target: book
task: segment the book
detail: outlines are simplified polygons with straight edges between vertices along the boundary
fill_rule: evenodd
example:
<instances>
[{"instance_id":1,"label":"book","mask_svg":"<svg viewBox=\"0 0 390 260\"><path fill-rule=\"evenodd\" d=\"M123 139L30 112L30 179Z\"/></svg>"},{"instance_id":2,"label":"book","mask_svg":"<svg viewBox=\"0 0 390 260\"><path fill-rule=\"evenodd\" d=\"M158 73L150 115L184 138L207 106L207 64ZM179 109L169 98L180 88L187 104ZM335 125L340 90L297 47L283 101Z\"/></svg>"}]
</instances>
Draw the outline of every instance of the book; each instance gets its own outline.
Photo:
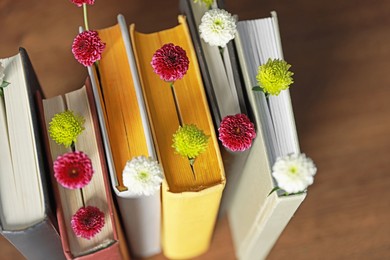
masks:
<instances>
[{"instance_id":1,"label":"book","mask_svg":"<svg viewBox=\"0 0 390 260\"><path fill-rule=\"evenodd\" d=\"M235 41L250 107L253 112L257 132L257 136L249 152L248 158L242 171L239 179L235 186L234 195L227 207L227 213L237 257L241 259L264 259L267 255L295 212L306 196L306 193L284 196L282 192L270 193L276 185L271 175L271 168L278 157L294 153L300 153L299 145L289 91L284 89L278 96L265 97L263 92L251 90L257 84L256 78L258 66L267 62L269 58L283 59L281 43L276 12L272 12L270 17L237 22L237 34Z\"/></svg>"},{"instance_id":2,"label":"book","mask_svg":"<svg viewBox=\"0 0 390 260\"><path fill-rule=\"evenodd\" d=\"M51 198L51 190L48 184L48 168L46 167L42 140L40 136L40 126L38 122L38 115L33 93L40 90L40 85L26 50L20 47L19 53L11 57L0 59L1 64L4 68L4 80L10 83L7 87L3 89L3 94L0 98L0 210L0 233L6 238L28 259L65 259L62 249L55 214L54 216L55 206Z\"/></svg>"},{"instance_id":3,"label":"book","mask_svg":"<svg viewBox=\"0 0 390 260\"><path fill-rule=\"evenodd\" d=\"M134 24L130 25L130 34L140 80L148 112L155 145L158 158L163 167L165 176L162 186L162 246L164 255L169 258L176 259L188 259L199 255L208 250L212 236L220 202L225 183L224 170L211 114L209 110L195 51L184 16L178 15L179 24L172 28L152 33L146 34L136 31ZM174 96L169 83L162 80L154 72L150 64L154 53L166 43L172 43L184 49L190 61L189 68L184 77L174 82ZM191 168L188 158L175 153L172 147L172 139L173 135L181 124L194 124L206 134L209 138L208 146L205 152L199 155Z\"/></svg>"},{"instance_id":4,"label":"book","mask_svg":"<svg viewBox=\"0 0 390 260\"><path fill-rule=\"evenodd\" d=\"M286 197L274 194L268 195L275 185L271 176L271 167L278 156L299 152L299 149L289 92L285 91L278 97L270 97L268 102L263 93L253 93L252 87L256 85L256 76L258 66L266 62L269 57L283 59L277 22L276 13L273 13L273 17L268 19L259 19L260 29L245 21L238 21L238 34L232 43L231 62L222 61L226 67L233 66L233 70L242 76L234 78L242 81L241 85L247 109L246 113L255 123L257 130L257 137L253 143L251 149L244 152L230 152L226 149L221 149L227 181L219 213L221 217L227 215L232 233L237 257L241 259L250 259L265 258L283 229L304 198L306 194ZM207 48L211 48L200 39L198 29L201 18L208 9L201 1L195 3L189 0L180 0L181 9L189 18L190 28L199 59L205 63L201 68L212 68L218 59L218 55L212 56ZM212 70L203 69L202 73L204 81L207 87L213 89L206 94L215 96L211 102L216 102L217 107L215 111L223 110L217 100L224 98L226 91L219 90L208 78L213 76ZM223 8L223 1L214 2L211 8ZM225 106L238 107L233 103L226 102ZM216 72L220 77L222 72Z\"/></svg>"},{"instance_id":5,"label":"book","mask_svg":"<svg viewBox=\"0 0 390 260\"><path fill-rule=\"evenodd\" d=\"M234 42L231 40L223 50L221 56L221 50L216 46L211 46L202 40L199 34L199 27L202 17L208 9L206 5L200 1L184 0L180 0L179 5L180 11L187 17L188 25L198 60L210 108L214 121L214 125L217 127L225 116L241 113L247 114L246 100L242 86L242 81L238 65ZM218 8L216 1L212 4L212 8Z\"/></svg>"},{"instance_id":6,"label":"book","mask_svg":"<svg viewBox=\"0 0 390 260\"><path fill-rule=\"evenodd\" d=\"M94 100L89 79L87 79L85 85L80 89L61 95L49 98L43 98L40 92L36 92L36 98L38 102L41 118L42 129L49 166L52 172L51 175L52 184L57 204L57 216L62 243L64 253L67 259L89 259L94 258L127 259L128 257L126 250L120 243L118 235L120 232L120 225L116 223L115 210L112 199L99 127ZM57 143L51 138L48 131L50 122L55 115L65 111L71 111L75 114L84 118L84 131L77 137L77 141L74 144L74 150L81 151L89 157L91 161L94 173L90 182L82 188L72 189L65 188L54 178L53 167L54 161L61 156L73 150ZM71 224L72 216L81 208L89 206L97 207L100 211L104 213L104 225L96 235L88 238L77 236L73 230Z\"/></svg>"},{"instance_id":7,"label":"book","mask_svg":"<svg viewBox=\"0 0 390 260\"><path fill-rule=\"evenodd\" d=\"M205 4L200 1L196 3L191 0L180 0L180 10L187 18L191 35L199 62L203 80L210 107L213 114L215 128L218 128L222 119L226 116L240 114L248 114L250 111L247 107L248 102L243 84L241 69L239 66L236 48L234 40L229 42L223 52L225 57L221 57L218 47L209 45L200 38L199 27L202 17L208 10ZM220 148L227 180L223 195L218 217L222 217L226 215L226 209L234 196L235 188L235 184L237 183L250 151L240 152L232 152L220 145ZM221 1L214 1L211 8L222 8L223 4ZM230 86L230 91L226 91L226 86Z\"/></svg>"},{"instance_id":8,"label":"book","mask_svg":"<svg viewBox=\"0 0 390 260\"><path fill-rule=\"evenodd\" d=\"M99 62L99 68L88 67L88 71L91 78L104 144L112 187L114 191L116 200L119 206L119 211L132 254L138 257L149 257L161 252L161 241L160 237L161 227L161 207L160 192L147 196L134 195L123 183L122 171L127 161L134 157L144 155L156 159L155 151L146 109L143 98L129 36L128 26L123 16L118 14L116 25L97 30L102 41L106 43L106 47Z\"/></svg>"}]
</instances>

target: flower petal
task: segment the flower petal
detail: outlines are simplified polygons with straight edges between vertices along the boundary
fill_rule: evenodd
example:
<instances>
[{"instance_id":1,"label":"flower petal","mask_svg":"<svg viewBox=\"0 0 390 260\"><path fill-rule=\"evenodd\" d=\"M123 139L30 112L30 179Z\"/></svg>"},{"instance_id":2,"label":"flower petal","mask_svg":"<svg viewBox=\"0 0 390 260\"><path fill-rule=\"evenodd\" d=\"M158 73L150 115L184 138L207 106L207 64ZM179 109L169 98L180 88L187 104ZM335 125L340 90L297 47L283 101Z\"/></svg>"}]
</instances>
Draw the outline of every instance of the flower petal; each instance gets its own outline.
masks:
<instances>
[{"instance_id":1,"label":"flower petal","mask_svg":"<svg viewBox=\"0 0 390 260\"><path fill-rule=\"evenodd\" d=\"M187 56L185 51L179 46L175 46L173 43L163 44L163 46L155 52L152 58L151 64L155 73L163 80L169 82L173 82L180 79L184 77L189 67L189 60Z\"/></svg>"},{"instance_id":2,"label":"flower petal","mask_svg":"<svg viewBox=\"0 0 390 260\"><path fill-rule=\"evenodd\" d=\"M90 239L92 238L101 231L105 224L105 216L103 212L99 208L92 206L86 206L88 207L83 207L78 210L72 217L71 222L71 226L74 232L77 237L81 237L86 239Z\"/></svg>"},{"instance_id":3,"label":"flower petal","mask_svg":"<svg viewBox=\"0 0 390 260\"><path fill-rule=\"evenodd\" d=\"M91 180L94 172L90 158L84 153L80 151L76 151L63 154L62 156L58 156L53 164L54 172L54 176L58 182L64 187L70 189L77 189L82 188L88 184Z\"/></svg>"}]
</instances>

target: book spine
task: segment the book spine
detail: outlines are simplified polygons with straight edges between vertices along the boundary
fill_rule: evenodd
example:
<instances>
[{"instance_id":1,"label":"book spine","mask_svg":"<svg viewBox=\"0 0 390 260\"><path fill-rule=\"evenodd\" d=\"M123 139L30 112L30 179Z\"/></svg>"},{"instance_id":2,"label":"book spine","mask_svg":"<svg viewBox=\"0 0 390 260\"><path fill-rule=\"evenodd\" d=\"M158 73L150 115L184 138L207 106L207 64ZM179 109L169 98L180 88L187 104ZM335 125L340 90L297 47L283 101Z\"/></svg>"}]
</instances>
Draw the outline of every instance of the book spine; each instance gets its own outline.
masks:
<instances>
[{"instance_id":1,"label":"book spine","mask_svg":"<svg viewBox=\"0 0 390 260\"><path fill-rule=\"evenodd\" d=\"M174 193L170 192L167 184L164 180L162 188L162 202L164 206L162 222L163 220L162 241L164 255L171 259L189 259L200 255L207 251L209 247L214 229L215 224L224 185L220 184L198 192L192 192Z\"/></svg>"},{"instance_id":2,"label":"book spine","mask_svg":"<svg viewBox=\"0 0 390 260\"><path fill-rule=\"evenodd\" d=\"M160 162L164 169L165 179L162 186L162 244L164 255L173 259L188 259L202 254L209 248L225 181L224 173L214 127L208 107L195 52L184 16L178 16L179 25L165 30L149 34L140 33L135 31L135 24L130 27L131 37L134 51L147 104L150 111L151 123ZM154 73L150 64L150 59L155 51L169 41L183 48L192 64L183 78L175 82L174 90L176 95L172 95L172 89ZM171 137L182 123L187 124L194 124L210 136L210 142L207 150L196 158L196 162L192 168L187 158L175 154L172 148Z\"/></svg>"},{"instance_id":3,"label":"book spine","mask_svg":"<svg viewBox=\"0 0 390 260\"><path fill-rule=\"evenodd\" d=\"M258 219L254 224L251 231L245 239L244 239L241 247L237 248L236 254L238 258L242 260L259 259L265 259L282 232L306 196L305 194L286 197L279 197L275 192L273 195L268 197L263 208L267 210L258 215Z\"/></svg>"},{"instance_id":4,"label":"book spine","mask_svg":"<svg viewBox=\"0 0 390 260\"><path fill-rule=\"evenodd\" d=\"M118 205L123 218L124 227L126 231L127 237L132 254L137 257L144 258L152 256L161 252L161 242L160 238L161 222L161 207L160 192L156 192L154 195L131 198L117 197Z\"/></svg>"},{"instance_id":5,"label":"book spine","mask_svg":"<svg viewBox=\"0 0 390 260\"><path fill-rule=\"evenodd\" d=\"M32 227L22 231L0 231L0 233L12 243L18 250L25 257L30 260L40 260L44 259L63 260L65 259L62 249L59 235L56 229L51 220L47 218L47 219L40 223Z\"/></svg>"},{"instance_id":6,"label":"book spine","mask_svg":"<svg viewBox=\"0 0 390 260\"><path fill-rule=\"evenodd\" d=\"M179 6L182 13L186 14L188 26L196 53L198 62L200 68L205 89L210 110L212 114L213 120L215 126L219 126L222 119L218 105L216 94L213 88L210 72L207 65L205 54L202 48L201 41L198 31L198 29L193 10L190 0L180 0Z\"/></svg>"}]
</instances>

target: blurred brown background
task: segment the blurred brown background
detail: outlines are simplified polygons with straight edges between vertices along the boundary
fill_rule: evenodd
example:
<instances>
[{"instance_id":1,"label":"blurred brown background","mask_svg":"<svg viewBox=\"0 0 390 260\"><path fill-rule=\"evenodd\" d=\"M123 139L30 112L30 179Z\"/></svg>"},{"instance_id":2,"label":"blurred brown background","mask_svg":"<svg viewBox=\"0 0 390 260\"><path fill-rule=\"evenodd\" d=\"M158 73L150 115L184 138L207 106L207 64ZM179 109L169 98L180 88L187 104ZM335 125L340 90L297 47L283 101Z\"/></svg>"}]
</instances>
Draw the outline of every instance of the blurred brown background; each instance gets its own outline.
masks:
<instances>
[{"instance_id":1,"label":"blurred brown background","mask_svg":"<svg viewBox=\"0 0 390 260\"><path fill-rule=\"evenodd\" d=\"M302 151L314 159L319 169L313 186L309 188L308 196L291 221L270 254L268 259L390 259L390 137L390 0L371 1L357 0L336 1L310 0L283 1L279 0L226 0L226 9L244 19L266 17L270 11L277 10L285 58L293 67L295 82L291 90L297 127ZM45 92L48 97L81 87L86 76L86 69L75 61L71 52L71 44L82 22L82 11L67 0L46 1L36 0L0 0L0 58L16 54L19 46L26 47ZM102 28L115 24L117 13L122 13L129 24L135 22L139 31L151 32L177 25L178 0L152 1L130 0L96 0L96 4L89 9L90 28ZM198 259L234 259L230 235L225 219L218 223L211 250ZM21 259L17 252L0 236L0 259ZM160 255L154 259L164 259Z\"/></svg>"}]
</instances>

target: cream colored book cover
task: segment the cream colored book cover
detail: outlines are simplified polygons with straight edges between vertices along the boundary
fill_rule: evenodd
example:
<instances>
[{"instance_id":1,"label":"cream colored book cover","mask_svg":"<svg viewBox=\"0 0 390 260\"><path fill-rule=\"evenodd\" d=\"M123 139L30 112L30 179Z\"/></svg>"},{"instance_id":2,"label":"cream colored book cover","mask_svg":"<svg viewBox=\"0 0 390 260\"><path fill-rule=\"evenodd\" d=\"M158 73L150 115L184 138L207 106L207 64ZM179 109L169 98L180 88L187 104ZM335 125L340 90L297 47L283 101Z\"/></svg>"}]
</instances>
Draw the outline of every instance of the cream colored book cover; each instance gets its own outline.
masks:
<instances>
[{"instance_id":1,"label":"cream colored book cover","mask_svg":"<svg viewBox=\"0 0 390 260\"><path fill-rule=\"evenodd\" d=\"M295 127L290 97L288 90L275 97L271 97L266 101L263 94L252 91L252 87L256 85L257 66L266 62L268 57L277 58L283 58L277 21L276 13L272 12L272 17L247 21L238 22L238 34L235 41L242 71L248 95L249 102L254 114L257 131L257 136L249 152L248 158L237 182L234 188L234 194L226 207L237 258L242 259L265 259L269 252L295 212L306 196L306 193L287 196L277 192L270 193L275 186L271 173L271 168L277 157L291 153L299 153L299 145ZM263 38L252 38L261 49L261 55L253 54L253 47L248 47L248 37L253 34L249 31L256 23L260 25L256 28ZM286 126L283 130L277 122L272 122L271 117L274 121L281 115L275 115L275 108L269 104L273 102L279 104L278 111L282 111Z\"/></svg>"}]
</instances>

